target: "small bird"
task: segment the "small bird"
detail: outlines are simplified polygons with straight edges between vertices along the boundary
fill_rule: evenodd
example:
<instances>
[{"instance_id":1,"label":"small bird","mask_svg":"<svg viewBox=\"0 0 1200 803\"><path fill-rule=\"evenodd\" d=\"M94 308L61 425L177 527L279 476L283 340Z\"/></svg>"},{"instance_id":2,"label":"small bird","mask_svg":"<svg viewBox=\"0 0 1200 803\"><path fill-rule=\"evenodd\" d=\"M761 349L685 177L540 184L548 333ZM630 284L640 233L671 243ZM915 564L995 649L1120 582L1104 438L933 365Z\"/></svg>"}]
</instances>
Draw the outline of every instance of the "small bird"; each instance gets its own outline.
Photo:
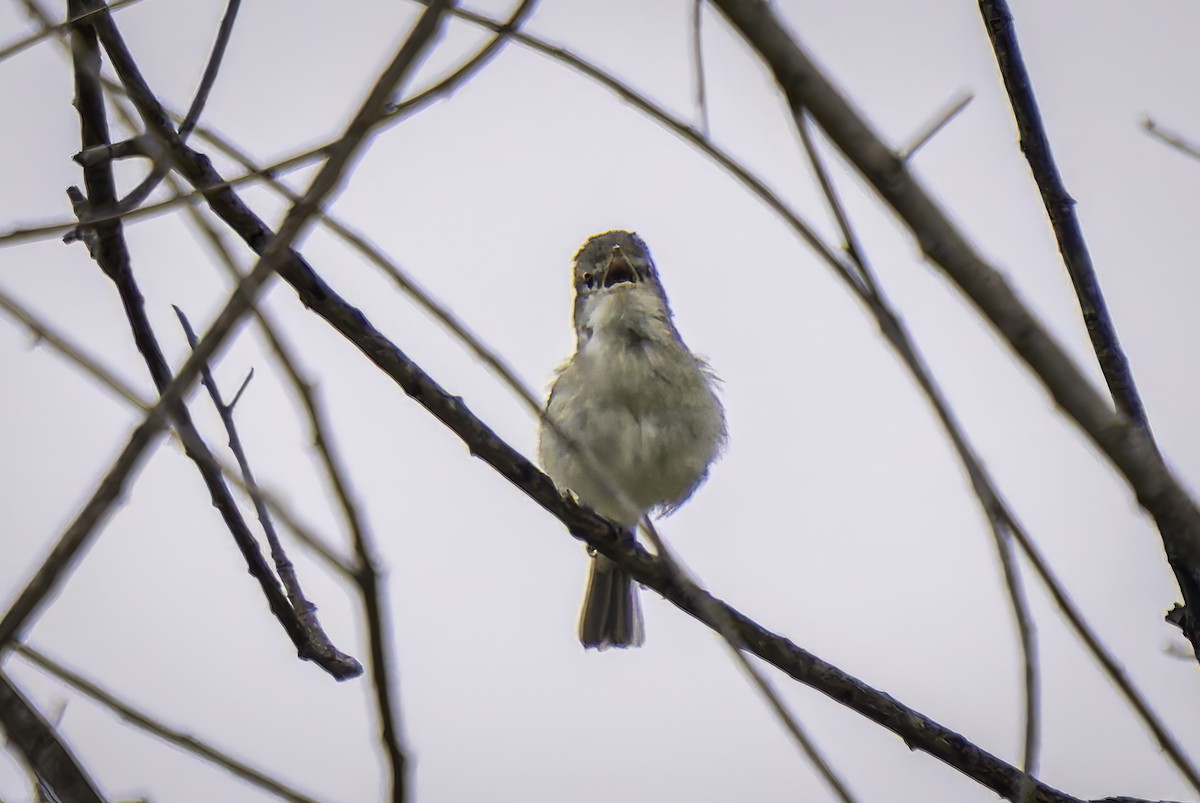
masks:
<instances>
[{"instance_id":1,"label":"small bird","mask_svg":"<svg viewBox=\"0 0 1200 803\"><path fill-rule=\"evenodd\" d=\"M610 231L590 237L573 260L574 300L573 321L577 338L575 354L559 369L547 402L546 417L553 427L543 423L538 444L538 461L560 489L567 490L601 515L635 533L639 519L651 512L669 513L688 499L703 481L726 441L725 413L714 389L719 381L706 363L690 352L674 325L667 299L646 244L632 231ZM640 602L630 576L602 555L594 555L580 619L580 639L585 648L641 646L645 638Z\"/></svg>"}]
</instances>

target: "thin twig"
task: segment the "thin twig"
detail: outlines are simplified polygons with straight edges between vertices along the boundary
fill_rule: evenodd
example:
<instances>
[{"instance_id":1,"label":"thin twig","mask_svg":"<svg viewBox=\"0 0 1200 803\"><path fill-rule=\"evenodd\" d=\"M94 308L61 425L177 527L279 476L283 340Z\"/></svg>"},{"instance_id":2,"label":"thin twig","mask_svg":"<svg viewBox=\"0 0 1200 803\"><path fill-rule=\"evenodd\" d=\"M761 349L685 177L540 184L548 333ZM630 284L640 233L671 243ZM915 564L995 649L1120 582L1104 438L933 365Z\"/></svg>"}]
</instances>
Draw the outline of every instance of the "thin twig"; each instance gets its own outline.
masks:
<instances>
[{"instance_id":1,"label":"thin twig","mask_svg":"<svg viewBox=\"0 0 1200 803\"><path fill-rule=\"evenodd\" d=\"M103 367L97 359L85 353L82 348L71 343L49 323L41 320L38 316L0 289L0 307L10 314L13 318L23 324L41 340L45 341L99 382L113 391L116 395L132 404L144 412L150 409L151 404L118 378L109 370Z\"/></svg>"},{"instance_id":2,"label":"thin twig","mask_svg":"<svg viewBox=\"0 0 1200 803\"><path fill-rule=\"evenodd\" d=\"M1111 395L1118 408L1135 423L1150 432L1145 410L1102 292L1079 220L1075 213L1075 202L1067 191L1053 156L1050 143L1020 50L1012 17L1006 0L980 0L979 7L1010 102L1020 135L1020 146L1037 185L1075 291L1090 340Z\"/></svg>"},{"instance_id":3,"label":"thin twig","mask_svg":"<svg viewBox=\"0 0 1200 803\"><path fill-rule=\"evenodd\" d=\"M179 128L180 139L186 139L195 127L199 120L215 82L227 48L242 0L228 0L227 6L218 30L214 45L195 95L183 122Z\"/></svg>"},{"instance_id":4,"label":"thin twig","mask_svg":"<svg viewBox=\"0 0 1200 803\"><path fill-rule=\"evenodd\" d=\"M186 140L197 124L216 80L228 45L242 0L229 0L194 98L179 128L179 138ZM138 207L151 194L171 169L168 161L155 158L150 174L136 187L121 200L120 209L126 210Z\"/></svg>"},{"instance_id":5,"label":"thin twig","mask_svg":"<svg viewBox=\"0 0 1200 803\"><path fill-rule=\"evenodd\" d=\"M848 216L817 149L809 130L809 121L807 115L801 115L796 118L796 128L811 167L843 238L843 246L853 270L854 277L861 286L859 293L861 298L878 300L882 298L863 248L854 229L850 224ZM841 266L830 266L837 270Z\"/></svg>"},{"instance_id":6,"label":"thin twig","mask_svg":"<svg viewBox=\"0 0 1200 803\"><path fill-rule=\"evenodd\" d=\"M506 38L505 31L501 31L480 50L451 73L434 85L412 97L391 105L378 123L393 125L435 101L450 94L496 55ZM213 82L227 43L240 0L230 0L214 49L195 99L179 128L180 139L185 141L196 125L205 100ZM151 175L123 199L120 207L123 212L138 208L161 181L170 166L166 162L157 161ZM266 174L302 167L324 156L329 146L322 146L283 160ZM506 25L512 27L519 26L533 9L537 0L523 0Z\"/></svg>"},{"instance_id":7,"label":"thin twig","mask_svg":"<svg viewBox=\"0 0 1200 803\"><path fill-rule=\"evenodd\" d=\"M1148 133L1182 153L1196 160L1200 160L1200 146L1190 142L1178 134L1162 128L1152 119L1148 117L1143 120L1142 125Z\"/></svg>"},{"instance_id":8,"label":"thin twig","mask_svg":"<svg viewBox=\"0 0 1200 803\"><path fill-rule=\"evenodd\" d=\"M393 798L404 790L405 754L400 739L398 717L390 695L397 685L391 671L389 636L391 629L386 626L383 582L375 564L371 539L349 489L346 472L332 447L327 433L330 428L311 384L301 372L293 350L261 310L255 310L255 316L263 334L308 414L314 444L325 468L327 478L339 503L351 534L358 562L349 575L358 587L367 620L372 682L375 692L377 713L381 724L381 737L390 769ZM209 228L224 265L236 278L239 274L232 258ZM195 336L189 333L189 341Z\"/></svg>"},{"instance_id":9,"label":"thin twig","mask_svg":"<svg viewBox=\"0 0 1200 803\"><path fill-rule=\"evenodd\" d=\"M127 722L161 740L214 765L221 767L231 774L279 798L297 803L316 803L312 798L298 791L199 739L162 723L151 715L118 698L97 684L26 644L16 644L13 650L34 665L99 704L111 710Z\"/></svg>"},{"instance_id":10,"label":"thin twig","mask_svg":"<svg viewBox=\"0 0 1200 803\"><path fill-rule=\"evenodd\" d=\"M1086 622L1080 612L1052 573L1045 559L1034 545L1028 534L1007 508L1002 506L1005 529L1015 538L1073 630L1088 650L1100 663L1105 673L1114 683L1138 716L1143 721L1162 749L1177 767L1181 764L1191 767L1182 746L1157 715L1153 713L1148 701L1133 683L1120 664Z\"/></svg>"},{"instance_id":11,"label":"thin twig","mask_svg":"<svg viewBox=\"0 0 1200 803\"><path fill-rule=\"evenodd\" d=\"M913 140L911 144L901 149L898 153L899 158L904 161L910 161L917 151L930 141L971 103L974 98L974 93L967 92L947 108L922 130Z\"/></svg>"},{"instance_id":12,"label":"thin twig","mask_svg":"<svg viewBox=\"0 0 1200 803\"><path fill-rule=\"evenodd\" d=\"M700 133L706 138L710 135L709 114L707 98L706 75L704 67L702 27L704 0L693 0L690 6L690 27L691 31L690 50L695 95L696 113Z\"/></svg>"},{"instance_id":13,"label":"thin twig","mask_svg":"<svg viewBox=\"0 0 1200 803\"><path fill-rule=\"evenodd\" d=\"M7 674L0 667L0 722L6 741L18 751L40 785L44 785L58 799L72 803L103 803L104 799L80 763L58 737L53 727L11 681Z\"/></svg>"}]
</instances>

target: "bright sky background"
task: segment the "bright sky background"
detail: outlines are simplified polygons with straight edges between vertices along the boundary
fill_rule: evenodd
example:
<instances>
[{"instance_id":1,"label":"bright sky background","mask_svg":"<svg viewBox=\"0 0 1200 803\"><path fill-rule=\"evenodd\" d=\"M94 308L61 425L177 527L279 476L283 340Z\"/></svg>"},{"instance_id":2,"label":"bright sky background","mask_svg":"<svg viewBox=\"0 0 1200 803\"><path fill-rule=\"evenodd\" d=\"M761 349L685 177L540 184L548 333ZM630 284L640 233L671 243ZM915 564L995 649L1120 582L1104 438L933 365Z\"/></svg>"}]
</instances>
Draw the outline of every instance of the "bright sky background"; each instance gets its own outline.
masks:
<instances>
[{"instance_id":1,"label":"bright sky background","mask_svg":"<svg viewBox=\"0 0 1200 803\"><path fill-rule=\"evenodd\" d=\"M930 410L863 310L777 218L713 163L606 91L546 58L512 45L460 92L377 137L333 206L496 349L539 394L571 347L569 257L592 232L635 228L651 245L685 339L721 373L732 441L708 484L661 528L705 586L760 622L1012 762L1019 760L1021 695L1018 644L987 527ZM829 793L712 633L646 591L647 646L639 651L584 653L574 636L586 565L583 547L394 386L282 286L265 303L285 325L334 420L334 434L387 568L403 724L417 801L824 800ZM295 657L180 448L160 446L63 591L27 635L32 643L173 724L330 801L380 801L383 785L368 683L338 683ZM1057 156L1160 442L1189 488L1200 478L1200 430L1195 425L1198 268L1195 237L1200 166L1151 139L1138 126L1144 114L1200 140L1198 7L1183 1L1013 0L1019 34ZM1186 747L1200 745L1196 663L1170 654L1184 643L1161 617L1178 596L1156 533L1126 488L852 175L837 173L870 258L1003 490L1096 630ZM779 0L778 11L889 143L901 148L964 91L976 100L914 159L918 175L1098 381L1076 306L1019 147L976 4L939 0L839 2ZM340 132L419 12L415 3L375 0L352 3L247 2L203 120L266 164ZM6 318L1 321L0 606L12 600L123 445L138 414ZM1072 636L1027 569L1044 673L1042 779L1077 797L1195 798ZM81 183L70 67L51 40L0 63L1 231L68 218L67 186ZM536 422L480 364L360 257L322 230L301 244L313 267L435 378L519 450L532 456ZM677 114L693 116L687 2L543 0L527 28L601 64ZM4 666L45 710L62 712L61 729L109 796L168 801L266 801L257 791L148 738L10 655ZM713 135L826 234L832 231L780 98L753 56L714 11L705 12L704 42ZM245 328L216 368L228 394L255 368L237 417L258 477L343 554L350 547L312 458L306 424L256 334ZM51 320L148 396L153 393L113 289L81 247L49 240L0 248L0 287ZM809 688L772 673L787 702L861 801L992 801L995 795ZM175 366L187 355L172 303L203 329L228 295L227 279L179 214L130 224L126 231L150 315ZM117 20L153 89L177 111L191 100L224 4L146 0L119 11ZM335 643L365 659L357 598L299 545L290 551ZM427 86L487 38L455 21L415 82ZM0 800L24 801L29 791L18 764L0 756ZM33 29L15 2L0 3L0 47ZM225 441L203 396L191 405L215 449ZM242 196L273 223L285 208L264 189ZM146 167L132 162L120 170L127 189Z\"/></svg>"}]
</instances>

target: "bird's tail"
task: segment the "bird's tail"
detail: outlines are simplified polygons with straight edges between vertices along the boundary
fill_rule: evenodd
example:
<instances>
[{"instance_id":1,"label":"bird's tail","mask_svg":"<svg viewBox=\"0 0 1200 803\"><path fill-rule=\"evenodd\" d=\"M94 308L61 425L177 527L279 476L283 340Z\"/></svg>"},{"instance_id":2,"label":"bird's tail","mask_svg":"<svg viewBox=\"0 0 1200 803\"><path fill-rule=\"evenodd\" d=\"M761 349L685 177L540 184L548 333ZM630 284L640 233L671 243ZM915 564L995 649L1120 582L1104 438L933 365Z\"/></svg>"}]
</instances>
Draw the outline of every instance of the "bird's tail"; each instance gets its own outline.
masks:
<instances>
[{"instance_id":1,"label":"bird's tail","mask_svg":"<svg viewBox=\"0 0 1200 803\"><path fill-rule=\"evenodd\" d=\"M642 646L644 640L644 623L638 591L629 574L622 570L613 562L602 555L597 555L593 558L580 619L580 639L585 648L605 649L611 647L625 648Z\"/></svg>"}]
</instances>

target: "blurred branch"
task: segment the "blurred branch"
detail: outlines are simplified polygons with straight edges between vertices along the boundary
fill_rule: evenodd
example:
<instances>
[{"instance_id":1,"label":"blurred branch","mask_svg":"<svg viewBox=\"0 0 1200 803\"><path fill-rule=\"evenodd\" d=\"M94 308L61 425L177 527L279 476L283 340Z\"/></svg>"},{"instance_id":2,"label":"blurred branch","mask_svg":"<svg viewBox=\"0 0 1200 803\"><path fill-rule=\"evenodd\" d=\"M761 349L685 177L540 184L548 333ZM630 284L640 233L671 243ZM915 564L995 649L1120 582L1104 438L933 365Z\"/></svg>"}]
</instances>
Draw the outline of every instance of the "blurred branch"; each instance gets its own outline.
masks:
<instances>
[{"instance_id":1,"label":"blurred branch","mask_svg":"<svg viewBox=\"0 0 1200 803\"><path fill-rule=\"evenodd\" d=\"M258 582L272 610L302 657L312 661L340 680L361 674L359 662L336 649L315 622L312 606L306 606L304 615L289 603L265 560L209 450L194 425L185 403L181 400L169 408L188 456L195 462L216 507L246 561L250 573ZM157 389L161 392L171 383L171 370L145 312L144 299L135 279L120 220L94 224L84 215L80 227L95 232L95 247L91 248L92 256L117 288L138 349L144 359ZM86 24L80 24L72 35L76 81L76 105L80 116L84 149L109 145L108 123L103 91L99 81L100 58L94 31ZM110 162L93 162L83 167L87 189L87 209L109 210L116 206L115 182ZM70 0L69 8L77 16L83 11L79 0Z\"/></svg>"},{"instance_id":2,"label":"blurred branch","mask_svg":"<svg viewBox=\"0 0 1200 803\"><path fill-rule=\"evenodd\" d=\"M690 50L695 93L696 115L700 132L706 137L710 135L709 114L706 86L706 76L704 67L702 26L703 18L704 0L692 0L690 7L690 25L691 31Z\"/></svg>"},{"instance_id":3,"label":"blurred branch","mask_svg":"<svg viewBox=\"0 0 1200 803\"><path fill-rule=\"evenodd\" d=\"M906 168L903 162L885 145L812 62L775 14L772 6L760 0L712 0L771 68L795 115L810 112L830 138L912 231L927 257L942 270L979 309L1020 358L1025 361L1064 412L1075 422L1127 481L1143 507L1156 519L1173 566L1183 567L1187 587L1200 595L1200 511L1164 462L1148 432L1115 411L1016 294L996 269L984 261ZM1200 647L1200 622L1194 630Z\"/></svg>"},{"instance_id":4,"label":"blurred branch","mask_svg":"<svg viewBox=\"0 0 1200 803\"><path fill-rule=\"evenodd\" d=\"M392 663L391 628L387 623L385 582L377 566L373 539L350 490L347 471L335 450L329 435L331 428L313 386L297 371L295 359L285 359L280 362L287 367L287 374L308 415L313 442L324 466L326 475L340 506L352 539L357 560L354 576L366 618L372 677L381 741L391 774L391 799L396 803L405 800L407 759L401 741L398 710L392 695L399 686ZM270 343L278 356L288 355L290 350L275 332L270 334Z\"/></svg>"},{"instance_id":5,"label":"blurred branch","mask_svg":"<svg viewBox=\"0 0 1200 803\"><path fill-rule=\"evenodd\" d=\"M132 389L119 380L96 360L71 343L47 323L41 320L31 311L12 298L4 291L0 289L0 308L6 311L16 320L22 323L41 340L45 341L99 382L107 387L117 395L145 412L150 409L150 403L142 398Z\"/></svg>"},{"instance_id":6,"label":"blurred branch","mask_svg":"<svg viewBox=\"0 0 1200 803\"><path fill-rule=\"evenodd\" d=\"M163 741L214 765L221 767L233 775L279 798L297 803L316 803L313 799L256 769L192 736L163 724L154 717L119 699L110 692L26 644L15 644L14 651L32 664L99 704L111 710L125 721Z\"/></svg>"},{"instance_id":7,"label":"blurred branch","mask_svg":"<svg viewBox=\"0 0 1200 803\"><path fill-rule=\"evenodd\" d=\"M93 15L100 13L100 9L95 9L74 17L68 15L68 19L60 23L52 23L39 13L30 13L40 23L41 29L37 32L26 36L8 45L0 47L0 62L30 47L51 36L57 35L62 36L66 35L73 27L77 23L86 21ZM115 11L140 0L115 0L108 4L108 11ZM30 3L24 3L28 10Z\"/></svg>"},{"instance_id":8,"label":"blurred branch","mask_svg":"<svg viewBox=\"0 0 1200 803\"><path fill-rule=\"evenodd\" d=\"M1163 129L1152 119L1148 117L1143 120L1142 126L1148 133L1182 153L1196 160L1200 160L1200 146L1192 143L1185 139L1180 135Z\"/></svg>"},{"instance_id":9,"label":"blurred branch","mask_svg":"<svg viewBox=\"0 0 1200 803\"><path fill-rule=\"evenodd\" d=\"M916 152L930 141L939 133L973 101L974 93L967 92L947 108L936 118L924 128L922 132L915 137L912 143L899 151L898 155L900 159L907 162L914 156Z\"/></svg>"},{"instance_id":10,"label":"blurred branch","mask_svg":"<svg viewBox=\"0 0 1200 803\"><path fill-rule=\"evenodd\" d=\"M47 786L57 798L65 803L103 803L104 799L78 761L58 738L54 729L12 682L5 672L0 668L0 720L6 740L16 748L41 785Z\"/></svg>"}]
</instances>

